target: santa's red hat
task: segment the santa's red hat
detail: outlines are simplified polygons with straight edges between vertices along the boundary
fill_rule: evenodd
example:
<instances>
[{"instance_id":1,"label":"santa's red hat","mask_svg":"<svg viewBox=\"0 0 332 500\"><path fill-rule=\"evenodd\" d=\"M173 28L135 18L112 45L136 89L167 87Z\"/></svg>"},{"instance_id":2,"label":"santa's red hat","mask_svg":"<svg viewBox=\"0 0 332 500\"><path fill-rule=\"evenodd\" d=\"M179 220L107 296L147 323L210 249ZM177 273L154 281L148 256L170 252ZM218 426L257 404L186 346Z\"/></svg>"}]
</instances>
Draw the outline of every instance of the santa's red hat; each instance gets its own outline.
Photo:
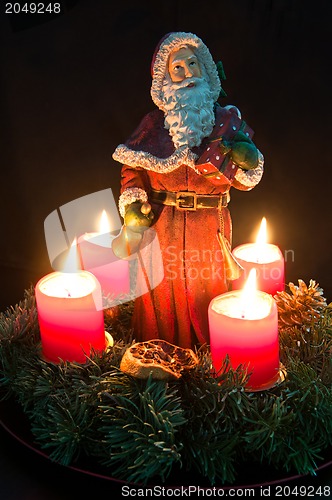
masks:
<instances>
[{"instance_id":1,"label":"santa's red hat","mask_svg":"<svg viewBox=\"0 0 332 500\"><path fill-rule=\"evenodd\" d=\"M151 66L152 80L151 93L152 99L158 108L164 111L164 101L162 88L164 80L168 70L168 60L171 52L184 46L189 47L194 51L200 65L202 72L208 83L213 95L215 103L219 97L221 89L221 85L216 65L207 47L199 37L191 33L179 32L170 32L161 39L156 48L153 57Z\"/></svg>"}]
</instances>

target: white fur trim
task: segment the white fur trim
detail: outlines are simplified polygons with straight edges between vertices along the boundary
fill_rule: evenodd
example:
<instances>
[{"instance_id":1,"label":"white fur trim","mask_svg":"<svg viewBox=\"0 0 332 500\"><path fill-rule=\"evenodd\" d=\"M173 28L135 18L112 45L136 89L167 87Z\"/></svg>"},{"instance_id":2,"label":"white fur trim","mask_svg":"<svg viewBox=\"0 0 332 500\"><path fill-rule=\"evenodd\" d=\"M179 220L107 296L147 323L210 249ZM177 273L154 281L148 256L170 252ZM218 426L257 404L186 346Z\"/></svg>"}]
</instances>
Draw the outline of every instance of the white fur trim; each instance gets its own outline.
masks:
<instances>
[{"instance_id":1,"label":"white fur trim","mask_svg":"<svg viewBox=\"0 0 332 500\"><path fill-rule=\"evenodd\" d=\"M234 110L239 118L240 119L242 118L240 110L235 106L233 105L227 105L223 108L226 110L230 111Z\"/></svg>"},{"instance_id":2,"label":"white fur trim","mask_svg":"<svg viewBox=\"0 0 332 500\"><path fill-rule=\"evenodd\" d=\"M259 157L258 165L256 168L249 170L244 170L239 167L235 175L235 179L243 186L250 190L256 186L260 181L262 177L264 169L264 158L261 152L258 149L258 159Z\"/></svg>"},{"instance_id":3,"label":"white fur trim","mask_svg":"<svg viewBox=\"0 0 332 500\"><path fill-rule=\"evenodd\" d=\"M126 209L127 206L136 201L140 201L140 202L144 203L148 201L148 197L146 192L143 189L139 188L128 188L123 191L119 198L119 208L120 214L123 218L124 217Z\"/></svg>"},{"instance_id":4,"label":"white fur trim","mask_svg":"<svg viewBox=\"0 0 332 500\"><path fill-rule=\"evenodd\" d=\"M183 146L177 149L170 157L163 159L157 157L147 152L141 151L135 151L120 143L113 154L113 159L134 168L139 167L158 173L168 173L173 171L182 165L186 165L198 172L195 165L195 161L197 157L187 146Z\"/></svg>"},{"instance_id":5,"label":"white fur trim","mask_svg":"<svg viewBox=\"0 0 332 500\"><path fill-rule=\"evenodd\" d=\"M153 67L153 77L151 89L151 96L153 101L159 109L164 110L164 100L162 90L164 79L168 71L167 66L170 53L184 45L191 46L194 50L200 65L205 71L207 80L213 94L214 102L218 100L221 89L221 85L216 65L207 47L200 38L191 33L176 32L170 34L161 44L159 49L156 55Z\"/></svg>"}]
</instances>

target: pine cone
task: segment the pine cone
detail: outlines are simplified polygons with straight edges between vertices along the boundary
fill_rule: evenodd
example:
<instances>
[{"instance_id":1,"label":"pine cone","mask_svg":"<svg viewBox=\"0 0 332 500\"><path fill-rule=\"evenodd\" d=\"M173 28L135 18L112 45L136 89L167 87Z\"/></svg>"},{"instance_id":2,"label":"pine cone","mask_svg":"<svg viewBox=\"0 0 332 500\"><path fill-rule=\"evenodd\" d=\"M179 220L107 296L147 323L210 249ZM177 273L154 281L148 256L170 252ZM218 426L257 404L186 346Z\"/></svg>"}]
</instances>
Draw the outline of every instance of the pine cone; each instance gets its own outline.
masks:
<instances>
[{"instance_id":1,"label":"pine cone","mask_svg":"<svg viewBox=\"0 0 332 500\"><path fill-rule=\"evenodd\" d=\"M311 325L319 320L322 311L327 305L326 300L323 296L323 290L314 280L310 280L309 286L306 285L303 280L298 279L299 287L290 282L288 286L291 292L290 294L285 291L279 292L274 297L276 301L278 309L278 320L280 329L288 329L296 326Z\"/></svg>"}]
</instances>

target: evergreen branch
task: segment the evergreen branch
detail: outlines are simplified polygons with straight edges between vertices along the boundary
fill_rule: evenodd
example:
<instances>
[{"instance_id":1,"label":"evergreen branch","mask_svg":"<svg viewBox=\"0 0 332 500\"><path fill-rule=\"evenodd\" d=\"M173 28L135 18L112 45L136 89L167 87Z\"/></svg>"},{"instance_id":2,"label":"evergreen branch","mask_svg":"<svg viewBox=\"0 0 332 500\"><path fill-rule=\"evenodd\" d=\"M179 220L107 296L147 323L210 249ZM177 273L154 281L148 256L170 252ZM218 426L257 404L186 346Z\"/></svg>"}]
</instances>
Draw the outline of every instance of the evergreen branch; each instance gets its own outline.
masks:
<instances>
[{"instance_id":1,"label":"evergreen branch","mask_svg":"<svg viewBox=\"0 0 332 500\"><path fill-rule=\"evenodd\" d=\"M236 477L236 468L249 461L269 464L276 469L293 470L300 474L313 474L326 449L332 442L332 307L325 304L321 289L313 281L308 287L299 280L299 287L291 287L292 295L284 294L279 297L279 305L284 319L279 332L281 359L287 371L286 380L275 388L259 393L246 392L245 386L249 376L240 366L237 370L231 369L228 358L218 373L214 372L208 346L203 346L197 353L200 362L196 368L173 383L151 380L143 381L127 376L119 368L122 355L134 340L130 324L132 304L119 308L119 315L105 315L105 327L115 339L114 346L101 353L92 352L86 364L63 362L56 364L45 362L40 355L40 337L33 289L26 291L23 301L0 315L0 389L3 397L14 396L30 419L32 431L39 446L48 451L51 459L65 465L73 463L82 455L111 468L113 477L145 484L158 477L164 482L170 477L173 469L183 466L190 471L196 471L212 483L233 483Z\"/></svg>"},{"instance_id":2,"label":"evergreen branch","mask_svg":"<svg viewBox=\"0 0 332 500\"><path fill-rule=\"evenodd\" d=\"M168 477L174 463L181 462L180 451L183 445L176 440L177 427L182 426L186 423L180 404L179 398L175 387L170 387L162 381L154 381L149 378L143 391L133 400L121 395L115 397L116 404L107 406L102 405L98 408L103 411L101 418L103 425L100 430L103 435L103 446L102 453L104 457L103 463L113 469L118 477L127 479L131 481L146 483L149 479L155 476L160 476L163 481ZM137 380L132 382L137 385Z\"/></svg>"}]
</instances>

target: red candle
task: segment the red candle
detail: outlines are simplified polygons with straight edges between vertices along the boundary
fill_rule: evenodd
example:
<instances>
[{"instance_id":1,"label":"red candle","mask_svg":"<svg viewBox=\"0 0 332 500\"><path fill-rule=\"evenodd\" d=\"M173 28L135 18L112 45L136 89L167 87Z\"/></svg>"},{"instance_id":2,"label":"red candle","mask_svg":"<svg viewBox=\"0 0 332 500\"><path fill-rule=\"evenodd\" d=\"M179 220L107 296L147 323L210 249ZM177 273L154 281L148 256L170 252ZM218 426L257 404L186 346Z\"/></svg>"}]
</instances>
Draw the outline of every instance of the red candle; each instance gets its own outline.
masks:
<instances>
[{"instance_id":1,"label":"red candle","mask_svg":"<svg viewBox=\"0 0 332 500\"><path fill-rule=\"evenodd\" d=\"M130 293L129 262L126 260L117 258L112 249L112 242L115 236L110 234L110 227L105 209L100 217L99 232L87 233L81 236L78 241L82 265L84 269L92 273L100 282L103 294L108 297L113 301L121 302L121 299Z\"/></svg>"},{"instance_id":2,"label":"red candle","mask_svg":"<svg viewBox=\"0 0 332 500\"><path fill-rule=\"evenodd\" d=\"M104 321L101 297L101 291L99 283L93 275L85 271L75 273L68 273L54 272L39 280L35 289L43 355L46 360L59 363L59 359L86 363L86 355L90 355L92 348L97 351L105 350L105 340Z\"/></svg>"},{"instance_id":3,"label":"red candle","mask_svg":"<svg viewBox=\"0 0 332 500\"><path fill-rule=\"evenodd\" d=\"M54 272L40 279L35 288L36 303L41 337L42 352L45 359L56 363L61 359L65 361L75 361L81 363L86 363L86 356L90 355L92 349L96 351L103 351L106 346L101 288L97 279L89 272L80 270L74 271L77 267L76 262L76 242L74 242L70 251L64 272Z\"/></svg>"},{"instance_id":4,"label":"red candle","mask_svg":"<svg viewBox=\"0 0 332 500\"><path fill-rule=\"evenodd\" d=\"M279 372L280 368L279 357L278 319L276 302L271 295L264 292L250 289L252 282L256 280L255 270L252 270L243 290L232 291L215 297L210 303L208 312L210 335L210 346L213 365L217 372L221 368L226 356L229 356L231 366L235 369L241 364L251 374L247 384L248 389L254 391L263 390L271 387L276 384L279 379Z\"/></svg>"},{"instance_id":5,"label":"red candle","mask_svg":"<svg viewBox=\"0 0 332 500\"><path fill-rule=\"evenodd\" d=\"M285 287L285 268L283 255L279 248L275 245L266 242L267 238L266 233L266 220L264 217L255 243L244 244L236 247L233 251L233 255L244 270L240 278L233 281L232 286L233 290L237 290L242 288L249 275L250 270L254 268L257 270L257 288L262 291L274 295L279 291L283 291Z\"/></svg>"}]
</instances>

